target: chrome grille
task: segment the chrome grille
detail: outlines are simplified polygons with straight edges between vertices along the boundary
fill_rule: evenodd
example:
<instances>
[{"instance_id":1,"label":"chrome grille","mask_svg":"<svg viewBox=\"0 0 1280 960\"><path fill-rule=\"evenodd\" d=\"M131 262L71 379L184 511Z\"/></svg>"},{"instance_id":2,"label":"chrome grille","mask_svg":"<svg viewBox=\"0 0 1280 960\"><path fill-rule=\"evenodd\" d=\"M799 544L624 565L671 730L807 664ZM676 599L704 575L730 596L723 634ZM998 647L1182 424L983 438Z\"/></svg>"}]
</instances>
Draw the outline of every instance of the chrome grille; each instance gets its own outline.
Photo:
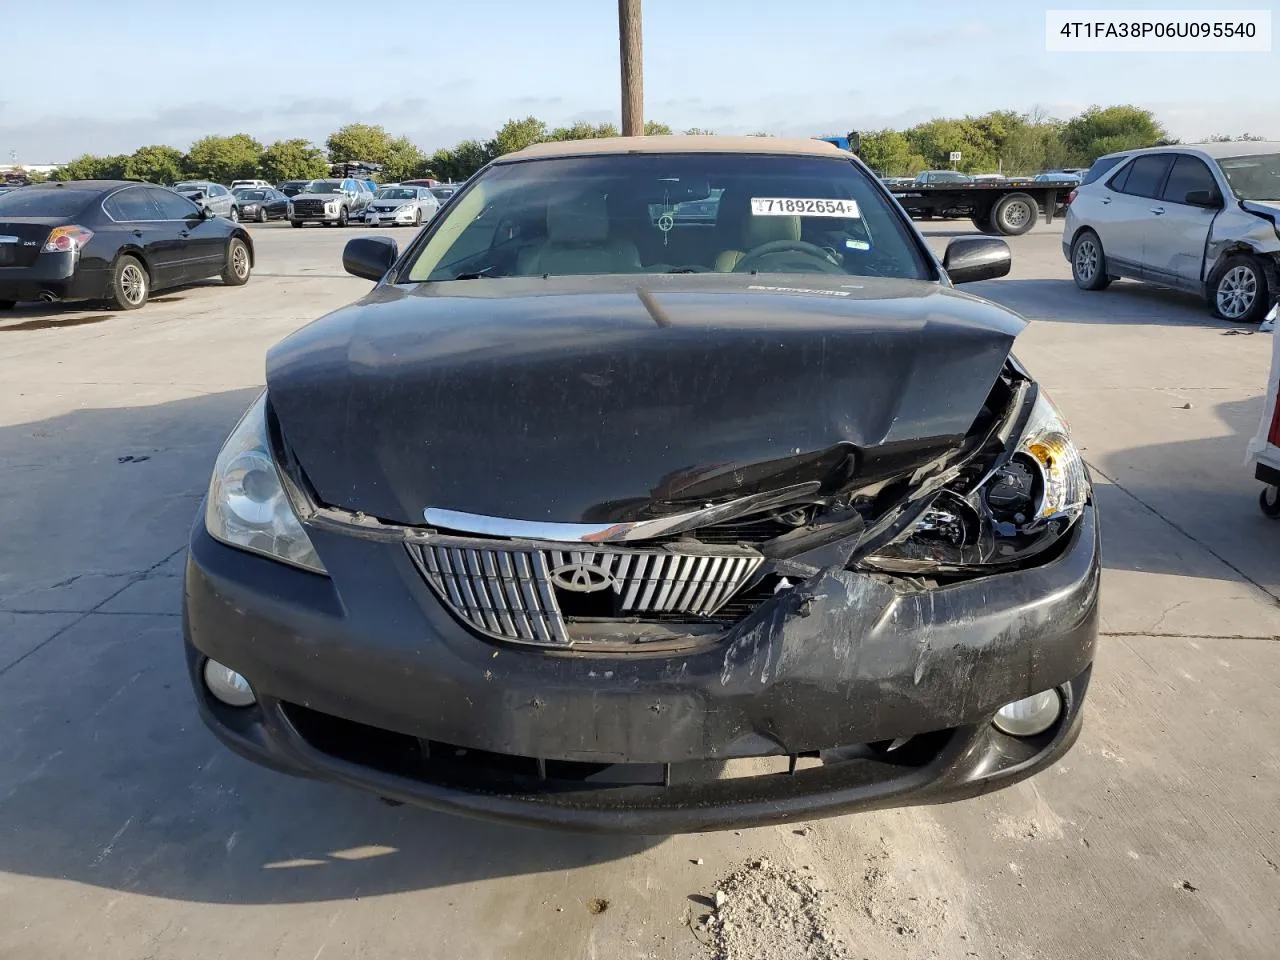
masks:
<instances>
[{"instance_id":1,"label":"chrome grille","mask_svg":"<svg viewBox=\"0 0 1280 960\"><path fill-rule=\"evenodd\" d=\"M500 639L548 644L569 643L559 595L574 590L556 579L566 571L587 569L594 584L583 592L602 593L609 590L617 618L709 618L741 589L764 560L760 554L743 549L690 553L677 551L606 548L581 549L579 545L544 545L488 542L459 538L438 538L428 543L408 545L409 553L431 587L457 617L478 631Z\"/></svg>"}]
</instances>

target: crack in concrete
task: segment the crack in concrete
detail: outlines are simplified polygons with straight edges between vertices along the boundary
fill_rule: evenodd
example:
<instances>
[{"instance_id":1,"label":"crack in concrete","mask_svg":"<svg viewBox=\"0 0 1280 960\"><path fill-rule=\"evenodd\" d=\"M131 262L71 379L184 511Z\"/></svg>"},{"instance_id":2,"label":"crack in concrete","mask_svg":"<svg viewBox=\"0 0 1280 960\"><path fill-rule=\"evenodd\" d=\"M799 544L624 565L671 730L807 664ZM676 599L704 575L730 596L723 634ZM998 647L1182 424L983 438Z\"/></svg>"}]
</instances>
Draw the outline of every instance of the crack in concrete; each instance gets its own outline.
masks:
<instances>
[{"instance_id":1,"label":"crack in concrete","mask_svg":"<svg viewBox=\"0 0 1280 960\"><path fill-rule=\"evenodd\" d=\"M1223 635L1199 633L1189 633L1155 632L1140 630L1132 631L1100 631L1098 635L1104 637L1125 638L1132 637L1137 638L1141 637L1204 640L1257 640L1275 642L1280 642L1280 635L1258 635L1236 634Z\"/></svg>"},{"instance_id":2,"label":"crack in concrete","mask_svg":"<svg viewBox=\"0 0 1280 960\"><path fill-rule=\"evenodd\" d=\"M1254 579L1210 546L1196 537L1173 520L1163 514L1116 480L1091 461L1085 460L1089 468L1104 478L1117 489L1124 493L1138 504L1219 561L1256 589L1274 606L1280 607L1280 597L1265 586Z\"/></svg>"},{"instance_id":3,"label":"crack in concrete","mask_svg":"<svg viewBox=\"0 0 1280 960\"><path fill-rule=\"evenodd\" d=\"M0 668L1 677L93 614L98 613L102 607L134 584L143 580L151 573L188 548L188 547L184 544L163 557L158 561L144 570L127 576L126 582L117 590L86 611L66 611L81 614L72 621L52 634L12 662ZM77 579L78 575L64 582L69 583ZM159 615L157 614L134 614L138 615ZM16 613L21 611L2 611ZM116 615L125 615L121 612Z\"/></svg>"}]
</instances>

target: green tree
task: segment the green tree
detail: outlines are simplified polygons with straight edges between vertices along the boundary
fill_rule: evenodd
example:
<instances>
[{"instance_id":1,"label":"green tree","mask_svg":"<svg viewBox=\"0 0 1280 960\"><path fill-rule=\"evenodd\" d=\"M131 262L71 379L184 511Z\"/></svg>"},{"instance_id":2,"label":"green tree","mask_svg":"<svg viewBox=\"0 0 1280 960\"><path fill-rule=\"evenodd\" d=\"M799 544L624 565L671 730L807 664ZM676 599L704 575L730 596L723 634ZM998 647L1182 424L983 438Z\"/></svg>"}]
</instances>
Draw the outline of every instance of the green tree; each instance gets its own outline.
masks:
<instances>
[{"instance_id":1,"label":"green tree","mask_svg":"<svg viewBox=\"0 0 1280 960\"><path fill-rule=\"evenodd\" d=\"M672 135L673 131L671 127L664 123L653 121L646 121L644 125L644 135L651 136Z\"/></svg>"},{"instance_id":2,"label":"green tree","mask_svg":"<svg viewBox=\"0 0 1280 960\"><path fill-rule=\"evenodd\" d=\"M385 182L396 182L415 177L426 161L426 156L419 147L406 137L402 136L391 139L388 144L388 151L384 158L380 161L383 165L381 177Z\"/></svg>"},{"instance_id":3,"label":"green tree","mask_svg":"<svg viewBox=\"0 0 1280 960\"><path fill-rule=\"evenodd\" d=\"M60 181L95 179L123 179L125 166L129 159L128 155L97 156L86 154L74 159L54 172L54 179Z\"/></svg>"},{"instance_id":4,"label":"green tree","mask_svg":"<svg viewBox=\"0 0 1280 960\"><path fill-rule=\"evenodd\" d=\"M276 184L286 180L307 180L321 178L328 174L329 167L323 151L301 138L275 141L263 151L261 159L262 176Z\"/></svg>"},{"instance_id":5,"label":"green tree","mask_svg":"<svg viewBox=\"0 0 1280 960\"><path fill-rule=\"evenodd\" d=\"M352 123L344 126L331 134L326 141L330 161L334 163L349 161L367 161L377 163L385 163L391 151L392 138L382 126L362 123Z\"/></svg>"},{"instance_id":6,"label":"green tree","mask_svg":"<svg viewBox=\"0 0 1280 960\"><path fill-rule=\"evenodd\" d=\"M758 131L747 134L748 136L757 137L774 137L775 135L767 131Z\"/></svg>"},{"instance_id":7,"label":"green tree","mask_svg":"<svg viewBox=\"0 0 1280 960\"><path fill-rule=\"evenodd\" d=\"M1087 165L1102 155L1119 151L1154 146L1167 139L1167 133L1150 111L1130 105L1118 105L1109 107L1093 106L1064 124L1062 132L1062 142L1070 159L1080 165Z\"/></svg>"},{"instance_id":8,"label":"green tree","mask_svg":"<svg viewBox=\"0 0 1280 960\"><path fill-rule=\"evenodd\" d=\"M556 128L549 133L547 139L553 141L563 141L605 138L619 136L619 130L613 123L592 124L580 121L568 127Z\"/></svg>"},{"instance_id":9,"label":"green tree","mask_svg":"<svg viewBox=\"0 0 1280 960\"><path fill-rule=\"evenodd\" d=\"M534 144L546 141L549 133L544 122L532 116L518 120L508 120L496 133L491 143L491 152L496 156L512 153Z\"/></svg>"},{"instance_id":10,"label":"green tree","mask_svg":"<svg viewBox=\"0 0 1280 960\"><path fill-rule=\"evenodd\" d=\"M684 134L687 135L715 135L714 131L696 127L685 129Z\"/></svg>"},{"instance_id":11,"label":"green tree","mask_svg":"<svg viewBox=\"0 0 1280 960\"><path fill-rule=\"evenodd\" d=\"M241 133L229 136L209 135L194 142L188 152L186 159L186 168L196 177L223 183L236 179L252 178L257 175L263 152L263 146L249 135Z\"/></svg>"},{"instance_id":12,"label":"green tree","mask_svg":"<svg viewBox=\"0 0 1280 960\"><path fill-rule=\"evenodd\" d=\"M184 156L182 152L173 147L165 145L152 145L138 148L124 164L124 176L130 179L141 180L159 184L172 184L182 179L184 172Z\"/></svg>"},{"instance_id":13,"label":"green tree","mask_svg":"<svg viewBox=\"0 0 1280 960\"><path fill-rule=\"evenodd\" d=\"M911 146L905 134L899 131L884 129L861 134L861 148L860 155L864 163L883 176L900 176L906 174L912 158Z\"/></svg>"},{"instance_id":14,"label":"green tree","mask_svg":"<svg viewBox=\"0 0 1280 960\"><path fill-rule=\"evenodd\" d=\"M452 148L436 150L428 162L428 173L438 179L453 181L465 181L491 159L490 146L473 139L463 141Z\"/></svg>"}]
</instances>

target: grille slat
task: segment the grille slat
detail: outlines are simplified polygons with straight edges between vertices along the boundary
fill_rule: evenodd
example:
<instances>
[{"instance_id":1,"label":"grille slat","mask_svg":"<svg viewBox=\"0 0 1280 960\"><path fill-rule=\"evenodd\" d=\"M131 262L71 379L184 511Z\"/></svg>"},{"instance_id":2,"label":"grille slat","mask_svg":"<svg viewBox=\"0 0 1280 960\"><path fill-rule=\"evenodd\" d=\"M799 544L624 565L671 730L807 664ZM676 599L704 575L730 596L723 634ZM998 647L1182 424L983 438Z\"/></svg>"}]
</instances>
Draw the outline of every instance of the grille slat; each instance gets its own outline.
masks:
<instances>
[{"instance_id":1,"label":"grille slat","mask_svg":"<svg viewBox=\"0 0 1280 960\"><path fill-rule=\"evenodd\" d=\"M543 548L449 537L437 537L430 543L409 545L409 550L425 580L456 617L479 632L500 639L548 645L568 644L570 640L557 592L566 588L554 585L551 572L569 566L562 576L585 564L589 581L602 584L586 592L598 595L613 591L613 607L619 617L651 617L661 620L711 617L740 591L764 559L756 554L683 554L666 549L601 548L586 550L558 544Z\"/></svg>"}]
</instances>

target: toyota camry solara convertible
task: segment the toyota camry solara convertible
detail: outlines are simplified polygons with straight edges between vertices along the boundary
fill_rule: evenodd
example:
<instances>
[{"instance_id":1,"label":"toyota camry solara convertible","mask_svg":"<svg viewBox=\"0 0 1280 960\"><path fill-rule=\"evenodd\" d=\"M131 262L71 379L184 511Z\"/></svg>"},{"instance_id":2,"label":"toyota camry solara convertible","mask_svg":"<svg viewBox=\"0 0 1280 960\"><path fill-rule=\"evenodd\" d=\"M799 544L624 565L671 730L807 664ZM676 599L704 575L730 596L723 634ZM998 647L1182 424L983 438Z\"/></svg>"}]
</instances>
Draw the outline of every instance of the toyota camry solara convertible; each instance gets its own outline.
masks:
<instances>
[{"instance_id":1,"label":"toyota camry solara convertible","mask_svg":"<svg viewBox=\"0 0 1280 960\"><path fill-rule=\"evenodd\" d=\"M367 297L300 330L269 351L265 391L230 432L192 535L184 588L189 671L204 720L230 748L282 771L357 785L394 801L548 826L657 834L959 799L1012 783L1061 758L1079 734L1098 625L1099 539L1089 477L1060 412L1010 350L1025 321L952 285L1007 274L1009 249L996 238L958 237L937 261L892 198L854 156L817 141L699 136L540 144L491 162L401 254L391 239L353 238L343 257L348 272L377 282Z\"/></svg>"}]
</instances>

